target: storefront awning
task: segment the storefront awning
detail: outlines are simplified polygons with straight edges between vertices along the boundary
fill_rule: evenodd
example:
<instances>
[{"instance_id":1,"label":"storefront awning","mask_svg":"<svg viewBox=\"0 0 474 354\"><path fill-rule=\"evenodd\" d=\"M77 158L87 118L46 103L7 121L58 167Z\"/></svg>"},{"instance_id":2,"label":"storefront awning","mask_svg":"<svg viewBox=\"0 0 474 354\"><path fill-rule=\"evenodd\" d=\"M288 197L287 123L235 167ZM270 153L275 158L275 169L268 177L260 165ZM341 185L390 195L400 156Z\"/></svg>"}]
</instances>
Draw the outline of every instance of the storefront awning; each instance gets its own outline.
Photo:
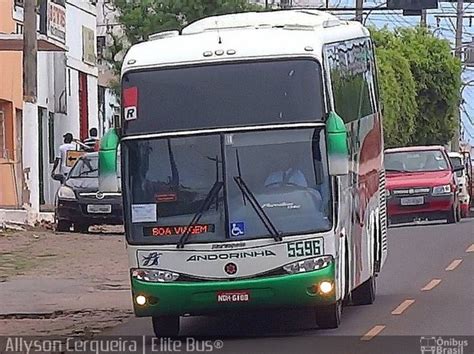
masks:
<instances>
[{"instance_id":1,"label":"storefront awning","mask_svg":"<svg viewBox=\"0 0 474 354\"><path fill-rule=\"evenodd\" d=\"M23 51L23 34L4 34L0 33L0 51ZM44 35L38 34L37 38L38 44L38 51L64 52L68 50L66 46L60 42L50 38Z\"/></svg>"}]
</instances>

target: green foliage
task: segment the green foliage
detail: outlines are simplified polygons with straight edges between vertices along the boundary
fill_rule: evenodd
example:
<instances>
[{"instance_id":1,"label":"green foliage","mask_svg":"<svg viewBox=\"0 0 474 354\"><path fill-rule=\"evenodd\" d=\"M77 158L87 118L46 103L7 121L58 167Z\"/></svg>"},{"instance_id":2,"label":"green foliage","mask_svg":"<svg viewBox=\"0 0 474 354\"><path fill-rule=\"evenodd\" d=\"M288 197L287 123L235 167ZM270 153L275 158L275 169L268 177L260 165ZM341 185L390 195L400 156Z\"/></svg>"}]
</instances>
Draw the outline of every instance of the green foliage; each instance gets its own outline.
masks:
<instances>
[{"instance_id":1,"label":"green foliage","mask_svg":"<svg viewBox=\"0 0 474 354\"><path fill-rule=\"evenodd\" d=\"M386 29L378 30L372 30L377 55L381 93L381 98L384 105L385 132L386 146L438 144L446 144L452 137L454 132L456 112L459 106L462 70L460 61L452 56L449 42L435 37L426 28L420 28L400 29L393 32Z\"/></svg>"}]
</instances>

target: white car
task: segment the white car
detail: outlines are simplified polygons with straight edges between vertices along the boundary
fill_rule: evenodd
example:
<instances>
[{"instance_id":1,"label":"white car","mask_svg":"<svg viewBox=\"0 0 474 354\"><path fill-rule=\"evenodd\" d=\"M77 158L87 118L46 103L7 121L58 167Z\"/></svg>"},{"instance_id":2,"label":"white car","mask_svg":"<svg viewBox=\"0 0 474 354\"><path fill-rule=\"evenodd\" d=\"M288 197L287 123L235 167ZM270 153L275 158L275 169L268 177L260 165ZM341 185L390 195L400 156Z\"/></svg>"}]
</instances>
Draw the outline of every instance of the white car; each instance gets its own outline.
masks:
<instances>
[{"instance_id":1,"label":"white car","mask_svg":"<svg viewBox=\"0 0 474 354\"><path fill-rule=\"evenodd\" d=\"M461 211L462 217L467 217L469 213L470 203L470 196L468 188L468 178L466 168L462 170L456 172L457 182L459 193L459 197L461 205ZM449 152L448 154L451 161L452 167L461 166L466 166L464 159L464 157L461 153L455 152Z\"/></svg>"}]
</instances>

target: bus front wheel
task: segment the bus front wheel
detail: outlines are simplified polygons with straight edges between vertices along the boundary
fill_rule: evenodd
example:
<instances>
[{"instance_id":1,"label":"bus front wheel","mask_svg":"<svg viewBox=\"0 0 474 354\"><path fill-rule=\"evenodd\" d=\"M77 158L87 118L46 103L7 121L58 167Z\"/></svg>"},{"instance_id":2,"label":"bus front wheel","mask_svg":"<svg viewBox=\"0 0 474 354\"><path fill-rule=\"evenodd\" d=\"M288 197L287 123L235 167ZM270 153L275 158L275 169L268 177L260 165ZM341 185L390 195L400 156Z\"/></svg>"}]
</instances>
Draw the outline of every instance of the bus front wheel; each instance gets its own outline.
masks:
<instances>
[{"instance_id":1,"label":"bus front wheel","mask_svg":"<svg viewBox=\"0 0 474 354\"><path fill-rule=\"evenodd\" d=\"M371 304L375 301L376 291L376 280L375 276L371 276L368 280L361 284L360 286L353 290L352 295L352 305L367 305Z\"/></svg>"},{"instance_id":2,"label":"bus front wheel","mask_svg":"<svg viewBox=\"0 0 474 354\"><path fill-rule=\"evenodd\" d=\"M341 321L342 311L342 301L340 300L335 303L330 305L318 306L316 309L316 322L317 326L321 329L334 329L339 327Z\"/></svg>"},{"instance_id":3,"label":"bus front wheel","mask_svg":"<svg viewBox=\"0 0 474 354\"><path fill-rule=\"evenodd\" d=\"M153 329L156 337L177 337L179 333L180 325L180 316L159 316L152 318Z\"/></svg>"}]
</instances>

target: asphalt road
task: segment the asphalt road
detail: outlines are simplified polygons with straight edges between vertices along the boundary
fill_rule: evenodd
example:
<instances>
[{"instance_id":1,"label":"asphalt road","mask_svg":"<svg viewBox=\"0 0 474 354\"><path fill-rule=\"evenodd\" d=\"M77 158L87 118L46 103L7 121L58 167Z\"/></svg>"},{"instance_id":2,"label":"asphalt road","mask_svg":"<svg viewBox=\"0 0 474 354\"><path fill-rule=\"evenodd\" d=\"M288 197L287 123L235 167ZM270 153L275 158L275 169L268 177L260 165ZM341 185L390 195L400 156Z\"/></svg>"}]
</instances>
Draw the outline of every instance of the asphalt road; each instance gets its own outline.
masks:
<instances>
[{"instance_id":1,"label":"asphalt road","mask_svg":"<svg viewBox=\"0 0 474 354\"><path fill-rule=\"evenodd\" d=\"M445 353L474 353L474 219L470 218L454 225L438 224L393 227L389 229L389 254L387 262L377 281L377 298L373 305L345 308L340 328L333 330L319 330L315 328L310 314L304 311L298 313L277 311L228 317L203 317L183 318L181 324L182 342L152 342L151 338L146 339L145 352L181 352L207 348L216 353L434 353L438 353L441 347ZM135 335L153 335L151 320L135 318L105 333L124 336ZM467 346L457 345L467 339ZM463 351L448 351L456 348ZM426 345L424 352L420 345ZM426 337L420 344L421 336ZM445 342L438 341L440 336Z\"/></svg>"}]
</instances>

